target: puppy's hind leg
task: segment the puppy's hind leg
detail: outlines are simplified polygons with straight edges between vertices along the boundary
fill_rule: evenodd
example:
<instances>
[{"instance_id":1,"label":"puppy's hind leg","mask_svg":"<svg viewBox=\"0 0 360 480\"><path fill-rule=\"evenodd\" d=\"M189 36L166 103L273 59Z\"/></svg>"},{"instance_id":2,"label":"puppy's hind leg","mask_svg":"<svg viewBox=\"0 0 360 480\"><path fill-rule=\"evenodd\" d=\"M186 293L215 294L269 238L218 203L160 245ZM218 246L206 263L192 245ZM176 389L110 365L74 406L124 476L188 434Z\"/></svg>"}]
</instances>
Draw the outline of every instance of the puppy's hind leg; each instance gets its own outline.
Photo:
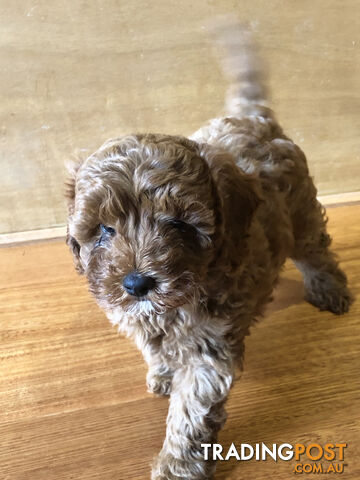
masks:
<instances>
[{"instance_id":1,"label":"puppy's hind leg","mask_svg":"<svg viewBox=\"0 0 360 480\"><path fill-rule=\"evenodd\" d=\"M347 279L345 273L339 268L336 256L330 249L331 239L326 229L327 219L325 215L325 209L316 199L314 194L311 201L303 199L301 210L299 208L293 218L295 238L295 247L292 258L303 275L305 287L305 299L310 303L316 306L321 310L328 310L336 314L341 314L348 311L353 299L351 293L347 287Z\"/></svg>"}]
</instances>

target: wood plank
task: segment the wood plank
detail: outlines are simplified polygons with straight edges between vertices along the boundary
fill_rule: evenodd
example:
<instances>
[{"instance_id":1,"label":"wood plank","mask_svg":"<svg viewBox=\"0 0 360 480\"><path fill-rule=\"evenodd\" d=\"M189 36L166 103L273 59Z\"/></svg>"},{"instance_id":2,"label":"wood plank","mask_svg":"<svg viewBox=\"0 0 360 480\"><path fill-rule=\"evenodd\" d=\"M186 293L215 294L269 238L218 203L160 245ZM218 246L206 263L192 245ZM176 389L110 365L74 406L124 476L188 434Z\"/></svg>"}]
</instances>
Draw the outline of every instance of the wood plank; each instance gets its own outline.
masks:
<instances>
[{"instance_id":1,"label":"wood plank","mask_svg":"<svg viewBox=\"0 0 360 480\"><path fill-rule=\"evenodd\" d=\"M149 477L151 459L160 449L164 435L168 400L154 397L146 392L145 383L146 370L141 355L130 341L119 336L89 295L83 278L75 274L66 246L59 242L0 248L0 345L0 478L5 480L59 480L75 478L79 480L142 480ZM346 469L340 478L356 480L360 475L360 395L360 326L359 322L360 300L356 301L350 313L341 317L317 310L303 301L301 276L289 262L284 271L275 298L266 315L247 340L245 371L232 390L228 404L229 419L219 438L226 450L231 443L274 443L347 442ZM360 205L329 209L329 228L334 237L334 247L340 256L353 292L359 296L360 288L359 226ZM294 462L237 462L233 460L219 464L217 479L241 480L246 478L288 480L292 478ZM308 474L306 478L319 478Z\"/></svg>"}]
</instances>

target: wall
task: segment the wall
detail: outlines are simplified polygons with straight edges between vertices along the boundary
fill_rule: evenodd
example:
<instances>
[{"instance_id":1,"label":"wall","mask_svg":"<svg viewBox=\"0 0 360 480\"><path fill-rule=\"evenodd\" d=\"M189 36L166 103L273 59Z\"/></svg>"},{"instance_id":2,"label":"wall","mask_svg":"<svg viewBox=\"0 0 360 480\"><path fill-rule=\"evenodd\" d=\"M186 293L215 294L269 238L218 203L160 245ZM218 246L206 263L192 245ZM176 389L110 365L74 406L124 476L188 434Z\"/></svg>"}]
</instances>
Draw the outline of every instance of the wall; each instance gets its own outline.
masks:
<instances>
[{"instance_id":1,"label":"wall","mask_svg":"<svg viewBox=\"0 0 360 480\"><path fill-rule=\"evenodd\" d=\"M221 110L225 85L203 29L206 20L218 14L233 12L254 31L269 69L273 104L285 129L307 153L311 169L321 194L360 191L360 140L360 3L356 0L273 0L215 1L211 0L103 1L60 0L56 2L41 0L0 0L1 29L0 74L1 109L0 114L0 233L25 231L64 225L66 215L63 197L63 163L74 154L88 155L109 137L136 131L149 131L188 134Z\"/></svg>"}]
</instances>

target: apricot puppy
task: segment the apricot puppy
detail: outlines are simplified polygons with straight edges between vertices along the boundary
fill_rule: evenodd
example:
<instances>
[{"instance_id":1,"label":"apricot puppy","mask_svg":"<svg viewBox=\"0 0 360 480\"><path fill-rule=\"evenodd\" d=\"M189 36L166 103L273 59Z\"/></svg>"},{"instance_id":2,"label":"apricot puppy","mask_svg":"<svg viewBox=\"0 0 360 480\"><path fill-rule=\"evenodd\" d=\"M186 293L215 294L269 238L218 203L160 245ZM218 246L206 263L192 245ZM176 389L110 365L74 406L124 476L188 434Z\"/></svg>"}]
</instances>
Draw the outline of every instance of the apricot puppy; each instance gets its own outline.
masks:
<instances>
[{"instance_id":1,"label":"apricot puppy","mask_svg":"<svg viewBox=\"0 0 360 480\"><path fill-rule=\"evenodd\" d=\"M346 278L329 247L331 240L326 230L325 210L316 199L316 189L310 176L304 154L283 132L270 109L266 106L265 89L257 62L236 26L218 31L218 39L226 48L224 67L231 83L227 103L227 116L213 120L189 138L157 134L130 135L108 141L84 162L76 166L69 184L68 199L69 214L67 242L73 254L77 270L86 275L92 293L112 323L118 325L120 331L133 338L148 365L147 383L150 391L170 397L166 436L162 450L153 463L152 480L210 480L213 476L216 464L204 460L201 443L213 443L226 418L224 405L233 381L234 369L242 364L245 335L268 301L286 258L291 257L303 274L307 300L319 308L341 314L348 310L351 300Z\"/></svg>"}]
</instances>

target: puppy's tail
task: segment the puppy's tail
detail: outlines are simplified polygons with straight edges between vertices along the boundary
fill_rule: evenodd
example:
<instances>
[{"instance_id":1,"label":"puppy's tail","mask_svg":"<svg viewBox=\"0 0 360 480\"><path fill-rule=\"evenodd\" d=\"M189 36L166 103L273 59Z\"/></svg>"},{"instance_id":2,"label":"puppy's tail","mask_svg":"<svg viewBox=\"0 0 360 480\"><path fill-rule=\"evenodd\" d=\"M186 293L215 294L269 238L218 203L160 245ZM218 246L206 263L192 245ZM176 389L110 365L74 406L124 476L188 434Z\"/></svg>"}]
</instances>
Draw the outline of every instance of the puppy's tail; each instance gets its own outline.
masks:
<instances>
[{"instance_id":1,"label":"puppy's tail","mask_svg":"<svg viewBox=\"0 0 360 480\"><path fill-rule=\"evenodd\" d=\"M221 50L220 59L224 72L229 82L225 105L226 114L232 116L254 115L271 116L272 112L268 108L268 94L266 86L266 78L263 66L259 59L255 43L249 31L235 19L229 16L218 18L209 25L209 30L214 40L215 45Z\"/></svg>"}]
</instances>

